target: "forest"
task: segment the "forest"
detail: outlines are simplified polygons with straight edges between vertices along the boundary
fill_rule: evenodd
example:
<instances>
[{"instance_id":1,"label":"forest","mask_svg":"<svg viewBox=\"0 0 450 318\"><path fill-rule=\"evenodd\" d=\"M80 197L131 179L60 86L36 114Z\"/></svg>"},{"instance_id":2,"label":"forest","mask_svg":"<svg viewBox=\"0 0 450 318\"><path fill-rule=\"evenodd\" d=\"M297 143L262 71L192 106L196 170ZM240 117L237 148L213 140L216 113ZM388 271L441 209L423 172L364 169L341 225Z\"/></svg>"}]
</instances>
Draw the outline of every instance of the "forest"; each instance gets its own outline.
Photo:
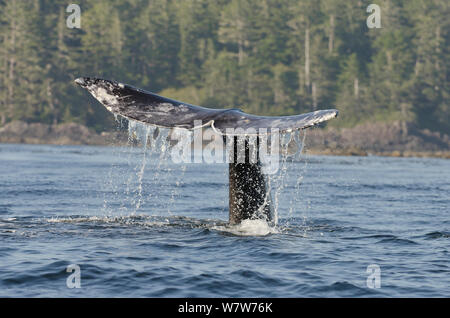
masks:
<instances>
[{"instance_id":1,"label":"forest","mask_svg":"<svg viewBox=\"0 0 450 318\"><path fill-rule=\"evenodd\" d=\"M81 9L81 28L69 28L67 22L71 13L65 10L71 2L59 0L0 0L0 127L14 120L52 124L72 122L79 123L100 131L114 128L114 118L72 81L79 76L92 76L112 79L193 104L216 108L238 107L247 112L262 115L288 115L328 108L338 108L341 118L329 123L338 127L352 127L360 123L399 121L450 134L449 75L449 0L443 0L164 0L75 0ZM381 28L369 28L367 7L374 2L380 7Z\"/></svg>"}]
</instances>

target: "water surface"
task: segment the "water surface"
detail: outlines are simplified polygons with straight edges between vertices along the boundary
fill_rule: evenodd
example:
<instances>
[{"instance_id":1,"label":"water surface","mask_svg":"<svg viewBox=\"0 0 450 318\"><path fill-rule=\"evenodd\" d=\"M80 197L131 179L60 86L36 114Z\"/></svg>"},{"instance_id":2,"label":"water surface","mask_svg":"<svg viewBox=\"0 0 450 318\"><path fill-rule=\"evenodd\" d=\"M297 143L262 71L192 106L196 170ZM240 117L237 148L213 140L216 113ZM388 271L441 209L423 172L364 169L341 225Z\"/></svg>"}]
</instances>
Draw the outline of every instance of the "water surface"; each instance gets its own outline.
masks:
<instances>
[{"instance_id":1,"label":"water surface","mask_svg":"<svg viewBox=\"0 0 450 318\"><path fill-rule=\"evenodd\" d=\"M450 161L441 159L362 157L304 156L285 165L274 182L278 189L273 195L277 205L279 223L273 229L264 224L252 223L230 229L226 224L228 213L227 164L195 164L177 165L156 153L144 153L141 148L111 147L20 145L0 145L0 296L19 297L421 297L450 297L450 208ZM71 289L66 286L67 267L76 263L81 269L81 289ZM372 264L379 266L381 287L373 289L367 286L367 267Z\"/></svg>"}]
</instances>

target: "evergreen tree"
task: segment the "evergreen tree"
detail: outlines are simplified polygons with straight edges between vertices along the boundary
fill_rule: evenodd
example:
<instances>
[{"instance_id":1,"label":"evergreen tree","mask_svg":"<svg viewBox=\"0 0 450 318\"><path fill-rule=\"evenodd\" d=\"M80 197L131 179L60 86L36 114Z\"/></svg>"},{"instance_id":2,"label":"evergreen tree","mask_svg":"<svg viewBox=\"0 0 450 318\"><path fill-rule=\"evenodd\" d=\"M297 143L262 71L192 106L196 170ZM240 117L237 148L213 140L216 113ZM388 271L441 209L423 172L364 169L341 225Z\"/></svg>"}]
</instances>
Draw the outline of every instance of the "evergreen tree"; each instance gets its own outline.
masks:
<instances>
[{"instance_id":1,"label":"evergreen tree","mask_svg":"<svg viewBox=\"0 0 450 318\"><path fill-rule=\"evenodd\" d=\"M40 37L37 31L39 26L39 0L25 2L17 0L6 0L3 5L1 17L1 29L3 41L2 45L3 82L2 107L3 109L1 118L2 122L14 119L19 119L29 121L38 120L43 107L42 102L43 76L42 63L43 53L40 46Z\"/></svg>"},{"instance_id":2,"label":"evergreen tree","mask_svg":"<svg viewBox=\"0 0 450 318\"><path fill-rule=\"evenodd\" d=\"M49 123L78 122L100 130L113 126L112 116L72 82L78 76L106 77L161 92L171 97L210 107L237 107L256 114L279 115L294 114L321 108L335 107L341 110L341 119L331 125L351 126L367 121L402 121L406 130L409 122L434 130L450 133L449 36L449 2L445 0L378 0L381 9L381 29L369 29L366 23L369 1L317 0L216 0L117 0L77 1L81 8L81 29L69 29L66 25L68 3L63 0L0 0L0 126L16 119Z\"/></svg>"}]
</instances>

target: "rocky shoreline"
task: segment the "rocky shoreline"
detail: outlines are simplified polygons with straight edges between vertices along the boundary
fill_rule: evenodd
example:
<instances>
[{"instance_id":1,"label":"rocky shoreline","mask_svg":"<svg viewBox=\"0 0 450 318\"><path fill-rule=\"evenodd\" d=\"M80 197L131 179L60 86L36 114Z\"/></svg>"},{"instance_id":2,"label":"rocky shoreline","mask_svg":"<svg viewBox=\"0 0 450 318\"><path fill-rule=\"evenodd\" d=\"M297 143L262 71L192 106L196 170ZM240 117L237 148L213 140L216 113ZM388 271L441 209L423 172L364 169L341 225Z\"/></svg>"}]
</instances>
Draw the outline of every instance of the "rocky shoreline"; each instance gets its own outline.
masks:
<instances>
[{"instance_id":1,"label":"rocky shoreline","mask_svg":"<svg viewBox=\"0 0 450 318\"><path fill-rule=\"evenodd\" d=\"M83 125L75 123L67 123L55 125L50 125L39 123L28 123L21 121L13 121L0 128L0 143L31 144L73 145L105 145L125 144L127 140L127 136L120 132L102 132L100 135L93 130Z\"/></svg>"},{"instance_id":2,"label":"rocky shoreline","mask_svg":"<svg viewBox=\"0 0 450 318\"><path fill-rule=\"evenodd\" d=\"M316 128L307 130L305 153L309 154L354 156L362 156L375 155L399 157L434 157L450 159L450 136L436 132L416 128L414 125L397 122L391 123L374 123L364 124L351 128L343 128L339 129L332 127L324 128ZM52 126L40 123L28 123L21 121L14 121L0 128L0 143L72 145L100 145L104 146L125 145L128 139L127 133L118 131L97 133L93 130L77 123L67 123Z\"/></svg>"},{"instance_id":3,"label":"rocky shoreline","mask_svg":"<svg viewBox=\"0 0 450 318\"><path fill-rule=\"evenodd\" d=\"M420 129L410 123L397 122L387 123L370 123L362 124L352 128L344 128L338 129L333 127L329 127L325 129L312 129L307 131L307 153L327 155L352 155L361 156L374 155L400 157L437 157L450 159L450 136L437 132L433 132L427 129Z\"/></svg>"}]
</instances>

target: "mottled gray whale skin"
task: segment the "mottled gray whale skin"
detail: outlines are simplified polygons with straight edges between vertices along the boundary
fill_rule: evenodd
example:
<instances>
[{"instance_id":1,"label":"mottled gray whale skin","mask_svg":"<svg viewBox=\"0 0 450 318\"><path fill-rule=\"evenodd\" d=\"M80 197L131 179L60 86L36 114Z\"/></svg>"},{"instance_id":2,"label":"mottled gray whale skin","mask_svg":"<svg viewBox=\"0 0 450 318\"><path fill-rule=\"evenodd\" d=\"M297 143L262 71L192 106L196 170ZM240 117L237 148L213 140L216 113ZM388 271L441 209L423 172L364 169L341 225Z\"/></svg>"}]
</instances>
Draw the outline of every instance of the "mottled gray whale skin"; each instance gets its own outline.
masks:
<instances>
[{"instance_id":1,"label":"mottled gray whale skin","mask_svg":"<svg viewBox=\"0 0 450 318\"><path fill-rule=\"evenodd\" d=\"M225 136L227 128L246 130L254 128L257 132L261 129L278 129L281 133L313 126L337 116L339 112L334 109L317 111L299 115L289 116L259 116L248 114L236 108L228 109L213 109L192 105L157 95L129 85L103 79L83 77L74 81L85 88L110 111L132 120L161 127L194 129L194 120L202 122L202 126L211 126L218 132Z\"/></svg>"},{"instance_id":2,"label":"mottled gray whale skin","mask_svg":"<svg viewBox=\"0 0 450 318\"><path fill-rule=\"evenodd\" d=\"M245 162L238 163L237 156L237 152L238 137L234 135L233 140L233 157L229 165L229 223L232 225L237 224L246 219L262 219L269 223L273 222L273 210L271 194L267 186L266 176L262 172L262 165L257 150L257 159L255 163L250 162L249 157L249 145L248 140L244 140ZM259 137L257 137L257 143L259 143Z\"/></svg>"},{"instance_id":3,"label":"mottled gray whale skin","mask_svg":"<svg viewBox=\"0 0 450 318\"><path fill-rule=\"evenodd\" d=\"M192 105L160 96L126 84L98 78L83 77L75 80L77 84L86 89L111 112L139 122L160 127L191 129L210 126L218 133L224 136L232 134L235 148L237 144L236 135L251 135L249 129L254 130L256 135L261 134L260 128L270 133L272 129L276 129L281 133L310 127L338 116L338 111L334 109L317 111L300 115L288 116L258 116L245 113L238 109L213 109ZM267 186L266 177L262 172L262 166L259 159L255 162L251 162L248 158L248 144L246 140L245 145L246 153L245 162L238 162L232 159L229 165L229 224L237 224L246 219L264 219L269 222L273 220L273 214L272 201ZM236 129L243 133L236 133ZM233 154L237 153L236 148Z\"/></svg>"}]
</instances>

